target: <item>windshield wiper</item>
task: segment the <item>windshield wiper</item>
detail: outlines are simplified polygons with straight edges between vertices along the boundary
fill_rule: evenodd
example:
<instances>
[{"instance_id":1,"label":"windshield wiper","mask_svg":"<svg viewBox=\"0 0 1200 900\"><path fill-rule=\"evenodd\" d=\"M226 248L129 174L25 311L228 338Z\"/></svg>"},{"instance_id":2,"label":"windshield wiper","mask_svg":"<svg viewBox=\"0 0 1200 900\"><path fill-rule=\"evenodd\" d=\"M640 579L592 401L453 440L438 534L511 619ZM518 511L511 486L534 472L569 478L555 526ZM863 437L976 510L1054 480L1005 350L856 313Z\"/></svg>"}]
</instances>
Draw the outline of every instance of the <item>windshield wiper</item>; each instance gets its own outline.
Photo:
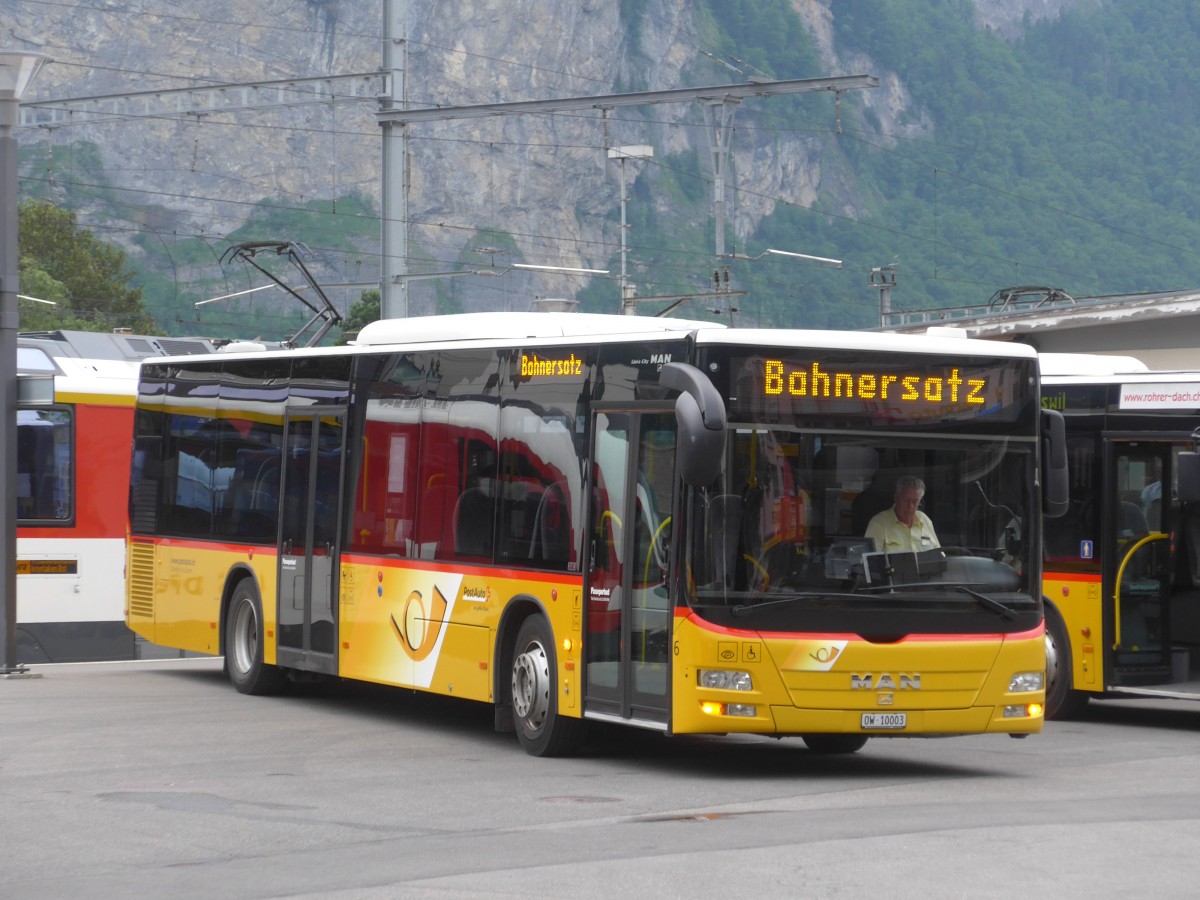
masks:
<instances>
[{"instance_id":1,"label":"windshield wiper","mask_svg":"<svg viewBox=\"0 0 1200 900\"><path fill-rule=\"evenodd\" d=\"M1011 620L1015 618L1016 614L1011 608L989 596L974 590L966 585L956 585L955 589L970 596L974 599L981 605L990 610L996 613L1006 620Z\"/></svg>"},{"instance_id":2,"label":"windshield wiper","mask_svg":"<svg viewBox=\"0 0 1200 900\"><path fill-rule=\"evenodd\" d=\"M820 591L798 592L759 603L743 603L728 608L733 616L742 617L766 608L807 599L859 598L867 594L876 595L894 590L912 589L931 590L947 589L966 594L983 606L1006 620L1013 620L1017 616L1010 607L962 583L937 583L900 583L875 587L868 587L852 592Z\"/></svg>"},{"instance_id":3,"label":"windshield wiper","mask_svg":"<svg viewBox=\"0 0 1200 900\"><path fill-rule=\"evenodd\" d=\"M732 615L741 617L768 607L795 602L799 600L813 599L850 598L856 597L853 593L826 591L813 591L809 592L798 592L763 602L738 604L730 608Z\"/></svg>"},{"instance_id":4,"label":"windshield wiper","mask_svg":"<svg viewBox=\"0 0 1200 900\"><path fill-rule=\"evenodd\" d=\"M935 582L916 582L863 586L857 593L879 594L899 590L929 590L934 591L946 589L966 594L974 599L981 605L1008 620L1014 619L1016 614L1010 607L974 589L970 585L963 583Z\"/></svg>"}]
</instances>

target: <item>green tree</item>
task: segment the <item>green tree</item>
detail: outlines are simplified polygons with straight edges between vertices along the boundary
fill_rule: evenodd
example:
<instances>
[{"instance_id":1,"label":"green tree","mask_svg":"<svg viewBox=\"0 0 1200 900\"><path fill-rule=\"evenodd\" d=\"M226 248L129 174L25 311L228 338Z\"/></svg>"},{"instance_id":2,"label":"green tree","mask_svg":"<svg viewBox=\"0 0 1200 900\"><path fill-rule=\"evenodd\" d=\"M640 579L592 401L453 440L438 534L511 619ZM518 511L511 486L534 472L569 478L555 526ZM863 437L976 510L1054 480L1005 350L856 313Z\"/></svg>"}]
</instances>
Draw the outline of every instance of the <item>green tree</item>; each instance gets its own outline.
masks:
<instances>
[{"instance_id":1,"label":"green tree","mask_svg":"<svg viewBox=\"0 0 1200 900\"><path fill-rule=\"evenodd\" d=\"M359 299L351 304L346 316L341 323L342 335L338 343L343 344L353 339L364 326L379 319L381 314L381 294L379 290L370 289L362 292Z\"/></svg>"},{"instance_id":2,"label":"green tree","mask_svg":"<svg viewBox=\"0 0 1200 900\"><path fill-rule=\"evenodd\" d=\"M45 330L62 328L97 331L126 328L138 333L151 333L156 327L153 318L144 310L140 290L129 285L135 273L127 269L125 251L100 240L89 230L78 225L74 214L45 201L33 200L20 204L18 238L20 261L19 275L22 294L56 303L51 306L27 300L20 303L20 326L21 330Z\"/></svg>"}]
</instances>

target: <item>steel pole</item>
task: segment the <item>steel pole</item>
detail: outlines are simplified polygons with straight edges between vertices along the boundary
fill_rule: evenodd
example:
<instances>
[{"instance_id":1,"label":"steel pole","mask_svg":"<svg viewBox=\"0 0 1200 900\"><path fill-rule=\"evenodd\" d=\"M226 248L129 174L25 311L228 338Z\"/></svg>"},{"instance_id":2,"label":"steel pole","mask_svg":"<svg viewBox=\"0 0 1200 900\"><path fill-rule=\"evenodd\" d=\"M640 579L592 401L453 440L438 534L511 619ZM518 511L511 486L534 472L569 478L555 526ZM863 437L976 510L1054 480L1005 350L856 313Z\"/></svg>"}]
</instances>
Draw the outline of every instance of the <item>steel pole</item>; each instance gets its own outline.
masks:
<instances>
[{"instance_id":1,"label":"steel pole","mask_svg":"<svg viewBox=\"0 0 1200 900\"><path fill-rule=\"evenodd\" d=\"M0 49L0 478L3 482L3 495L0 500L0 589L3 593L3 612L0 616L0 679L33 677L17 662L16 645L17 617L17 593L16 522L18 372L17 353L19 321L18 170L18 146L12 131L19 122L21 96L48 58L40 53Z\"/></svg>"},{"instance_id":2,"label":"steel pole","mask_svg":"<svg viewBox=\"0 0 1200 900\"><path fill-rule=\"evenodd\" d=\"M17 377L16 352L19 323L18 300L18 211L17 142L11 134L19 113L19 100L0 96L0 254L0 478L3 482L3 496L0 500L0 542L4 546L0 556L0 588L3 592L3 614L0 624L0 677L24 672L16 657L16 516L17 440L16 433Z\"/></svg>"}]
</instances>

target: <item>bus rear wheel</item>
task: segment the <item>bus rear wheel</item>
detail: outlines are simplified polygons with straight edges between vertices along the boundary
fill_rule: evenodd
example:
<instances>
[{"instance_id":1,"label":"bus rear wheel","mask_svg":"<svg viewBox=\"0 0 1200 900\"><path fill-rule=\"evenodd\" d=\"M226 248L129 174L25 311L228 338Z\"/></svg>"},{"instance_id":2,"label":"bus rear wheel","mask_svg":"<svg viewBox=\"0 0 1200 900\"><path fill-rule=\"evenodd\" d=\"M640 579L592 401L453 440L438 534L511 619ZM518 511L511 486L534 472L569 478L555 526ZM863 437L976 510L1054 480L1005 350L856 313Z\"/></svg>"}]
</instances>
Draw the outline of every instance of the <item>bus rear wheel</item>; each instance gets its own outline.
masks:
<instances>
[{"instance_id":1,"label":"bus rear wheel","mask_svg":"<svg viewBox=\"0 0 1200 900\"><path fill-rule=\"evenodd\" d=\"M534 615L526 619L519 628L513 656L511 685L514 726L521 744L527 753L536 756L562 756L574 753L581 735L581 721L560 716L557 710L558 694L556 661L548 624L542 616Z\"/></svg>"},{"instance_id":2,"label":"bus rear wheel","mask_svg":"<svg viewBox=\"0 0 1200 900\"><path fill-rule=\"evenodd\" d=\"M816 734L801 736L806 745L812 752L823 755L848 754L856 752L864 747L868 739L866 735L854 734Z\"/></svg>"},{"instance_id":3,"label":"bus rear wheel","mask_svg":"<svg viewBox=\"0 0 1200 900\"><path fill-rule=\"evenodd\" d=\"M253 582L247 578L238 583L231 598L225 619L225 668L228 678L238 691L245 694L258 695L277 693L287 684L286 672L278 667L268 665L263 662L263 634L261 602Z\"/></svg>"}]
</instances>

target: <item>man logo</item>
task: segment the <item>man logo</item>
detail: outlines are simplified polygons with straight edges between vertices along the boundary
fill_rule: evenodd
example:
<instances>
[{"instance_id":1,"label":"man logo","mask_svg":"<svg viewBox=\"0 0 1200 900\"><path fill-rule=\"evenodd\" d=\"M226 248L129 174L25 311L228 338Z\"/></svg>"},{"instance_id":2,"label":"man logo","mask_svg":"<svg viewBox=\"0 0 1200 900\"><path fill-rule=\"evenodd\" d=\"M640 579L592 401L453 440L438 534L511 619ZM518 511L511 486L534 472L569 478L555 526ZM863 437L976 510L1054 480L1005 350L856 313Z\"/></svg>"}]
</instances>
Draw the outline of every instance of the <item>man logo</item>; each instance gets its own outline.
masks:
<instances>
[{"instance_id":1,"label":"man logo","mask_svg":"<svg viewBox=\"0 0 1200 900\"><path fill-rule=\"evenodd\" d=\"M405 651L414 662L420 662L429 656L435 645L442 627L447 608L447 602L439 589L434 586L429 610L420 591L412 590L403 606L399 621L394 613L391 617L391 621Z\"/></svg>"},{"instance_id":2,"label":"man logo","mask_svg":"<svg viewBox=\"0 0 1200 900\"><path fill-rule=\"evenodd\" d=\"M906 690L921 690L921 674L902 674L895 676L886 673L878 676L871 674L851 674L851 690L885 690L889 691Z\"/></svg>"}]
</instances>

